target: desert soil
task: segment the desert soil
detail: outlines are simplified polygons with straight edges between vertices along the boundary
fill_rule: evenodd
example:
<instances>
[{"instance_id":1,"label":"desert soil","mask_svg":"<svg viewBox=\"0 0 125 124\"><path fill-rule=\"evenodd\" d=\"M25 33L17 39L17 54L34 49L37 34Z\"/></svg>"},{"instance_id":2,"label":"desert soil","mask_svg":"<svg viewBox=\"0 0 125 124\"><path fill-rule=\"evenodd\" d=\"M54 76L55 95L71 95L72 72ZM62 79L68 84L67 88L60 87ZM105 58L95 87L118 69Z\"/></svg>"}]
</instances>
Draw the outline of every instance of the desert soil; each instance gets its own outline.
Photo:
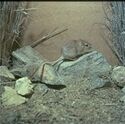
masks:
<instances>
[{"instance_id":1,"label":"desert soil","mask_svg":"<svg viewBox=\"0 0 125 124\"><path fill-rule=\"evenodd\" d=\"M48 92L45 93L46 90L45 85L39 83L35 89L34 94L29 98L28 102L22 105L14 107L15 106L6 107L0 106L1 113L0 120L0 124L125 124L125 104L120 101L120 99L122 96L121 89L120 89L115 86L104 87L102 88L89 91L85 90L82 86L82 82L79 82L72 84L67 84L65 88L60 89L48 88Z\"/></svg>"}]
</instances>

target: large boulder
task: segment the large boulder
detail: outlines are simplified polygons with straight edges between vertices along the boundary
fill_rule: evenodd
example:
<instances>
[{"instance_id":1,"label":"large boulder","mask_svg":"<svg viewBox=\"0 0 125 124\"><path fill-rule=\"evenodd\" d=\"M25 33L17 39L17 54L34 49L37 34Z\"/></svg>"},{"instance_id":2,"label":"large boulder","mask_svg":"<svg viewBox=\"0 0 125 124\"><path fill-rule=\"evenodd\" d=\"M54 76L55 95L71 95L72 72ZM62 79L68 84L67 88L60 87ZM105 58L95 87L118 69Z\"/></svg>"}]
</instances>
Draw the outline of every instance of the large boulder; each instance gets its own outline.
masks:
<instances>
[{"instance_id":1,"label":"large boulder","mask_svg":"<svg viewBox=\"0 0 125 124\"><path fill-rule=\"evenodd\" d=\"M98 88L102 87L106 85L106 83L110 83L109 82L108 78L104 78L104 77L108 77L112 69L110 64L107 61L103 55L103 54L96 51L93 51L93 52L86 54L82 56L78 59L74 61L69 61L61 63L63 64L58 65L58 62L56 66L54 67L59 66L59 68L58 72L61 77L63 77L65 84L67 85L68 81L70 83L81 81L79 82L83 82L83 84L81 84L81 86L88 85L84 87L86 87L90 89ZM86 78L88 83L85 83L84 81Z\"/></svg>"},{"instance_id":2,"label":"large boulder","mask_svg":"<svg viewBox=\"0 0 125 124\"><path fill-rule=\"evenodd\" d=\"M82 76L87 75L89 75L98 74L98 75L107 73L107 72L111 71L111 66L107 61L105 57L104 58L103 54L96 51L93 51L93 52L86 54L82 56L78 59L74 61L70 61L64 62L61 64L60 65L59 70L58 72L62 75L66 76L67 75L76 76L74 77L79 77L81 73Z\"/></svg>"},{"instance_id":3,"label":"large boulder","mask_svg":"<svg viewBox=\"0 0 125 124\"><path fill-rule=\"evenodd\" d=\"M15 63L18 63L18 61L21 61L22 64L20 64L24 66L21 67L17 66L19 68L14 68L14 69L10 71L15 75L17 74L21 77L27 76L33 80L42 82L53 85L68 85L68 82L71 83L80 81L81 82L87 78L89 83L87 83L87 87L90 89L92 89L102 87L109 83L109 80L103 77L108 77L111 70L112 70L111 66L107 61L103 54L97 51L93 51L87 54L83 55L76 60L74 61L65 61L60 64L59 63L61 62L55 64L54 66L46 63L45 66L43 66L45 62L50 62L43 58L41 59L39 55L35 54L31 55L30 54L36 52L31 48L29 47L25 47L21 49L13 53L13 56L16 58ZM58 67L58 70L55 69ZM24 63L26 64L23 65L23 62ZM84 86L85 83L82 84ZM33 51L34 51L34 52L30 52Z\"/></svg>"}]
</instances>

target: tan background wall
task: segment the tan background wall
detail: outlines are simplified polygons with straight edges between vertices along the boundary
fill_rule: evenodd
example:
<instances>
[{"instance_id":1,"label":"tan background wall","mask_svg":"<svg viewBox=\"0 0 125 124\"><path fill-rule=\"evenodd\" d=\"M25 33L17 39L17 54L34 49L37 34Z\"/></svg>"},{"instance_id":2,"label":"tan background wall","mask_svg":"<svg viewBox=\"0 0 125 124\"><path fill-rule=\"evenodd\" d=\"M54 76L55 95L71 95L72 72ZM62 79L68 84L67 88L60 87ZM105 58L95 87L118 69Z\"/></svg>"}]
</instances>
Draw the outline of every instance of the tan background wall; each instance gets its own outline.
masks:
<instances>
[{"instance_id":1,"label":"tan background wall","mask_svg":"<svg viewBox=\"0 0 125 124\"><path fill-rule=\"evenodd\" d=\"M54 28L59 27L59 29L66 28L70 29L69 30L55 37L36 47L37 50L46 58L50 60L54 60L58 58L60 55L60 50L64 43L69 41L71 39L76 39L81 38L86 40L90 42L93 46L95 48L101 52L103 52L106 57L110 63L115 64L117 62L111 51L106 44L100 35L100 32L102 32L102 30L99 25L93 25L96 23L104 22L104 14L102 8L102 2L32 2L32 7L38 9L31 12L30 17L31 21L25 34L24 40L26 44L36 40L40 38L40 37L53 30Z\"/></svg>"}]
</instances>

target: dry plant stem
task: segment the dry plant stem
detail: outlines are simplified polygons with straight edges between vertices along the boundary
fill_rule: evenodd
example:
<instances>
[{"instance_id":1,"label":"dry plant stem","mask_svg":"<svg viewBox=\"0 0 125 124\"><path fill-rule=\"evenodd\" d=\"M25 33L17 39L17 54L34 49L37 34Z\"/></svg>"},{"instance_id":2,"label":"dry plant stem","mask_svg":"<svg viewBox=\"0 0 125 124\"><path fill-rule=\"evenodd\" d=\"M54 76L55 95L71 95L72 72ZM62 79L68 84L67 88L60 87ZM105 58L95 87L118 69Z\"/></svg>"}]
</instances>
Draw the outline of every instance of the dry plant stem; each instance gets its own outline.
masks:
<instances>
[{"instance_id":1,"label":"dry plant stem","mask_svg":"<svg viewBox=\"0 0 125 124\"><path fill-rule=\"evenodd\" d=\"M22 40L24 32L24 25L27 18L27 15L25 15L23 9L25 10L27 9L27 2L12 2L2 1L4 2L0 2L0 59L1 57L0 62L1 65L5 65L9 66L9 63L8 63L11 57L11 52L15 50L21 46L18 46L22 44ZM7 60L6 62L3 60ZM17 11L15 10L21 10Z\"/></svg>"},{"instance_id":2,"label":"dry plant stem","mask_svg":"<svg viewBox=\"0 0 125 124\"><path fill-rule=\"evenodd\" d=\"M111 39L112 44L111 45L113 44L114 49L118 59L121 63L123 65L125 65L125 47L124 49L125 43L125 36L123 32L124 32L125 26L125 2L123 1L119 1L121 2L112 2L108 3L108 1L106 6L103 5L103 8L105 16L106 22L105 27L107 28L108 26L108 32L109 30L111 37L112 35L112 41Z\"/></svg>"},{"instance_id":3,"label":"dry plant stem","mask_svg":"<svg viewBox=\"0 0 125 124\"><path fill-rule=\"evenodd\" d=\"M111 49L113 53L117 58L121 64L123 64L122 60L119 55L114 45L113 44L113 43L110 44L105 37L105 35L103 34L101 34L102 37L110 49Z\"/></svg>"},{"instance_id":4,"label":"dry plant stem","mask_svg":"<svg viewBox=\"0 0 125 124\"><path fill-rule=\"evenodd\" d=\"M45 36L31 44L30 46L34 48L35 47L41 43L51 38L64 32L68 30L69 29L64 29L60 31L53 34L49 34L46 36Z\"/></svg>"}]
</instances>

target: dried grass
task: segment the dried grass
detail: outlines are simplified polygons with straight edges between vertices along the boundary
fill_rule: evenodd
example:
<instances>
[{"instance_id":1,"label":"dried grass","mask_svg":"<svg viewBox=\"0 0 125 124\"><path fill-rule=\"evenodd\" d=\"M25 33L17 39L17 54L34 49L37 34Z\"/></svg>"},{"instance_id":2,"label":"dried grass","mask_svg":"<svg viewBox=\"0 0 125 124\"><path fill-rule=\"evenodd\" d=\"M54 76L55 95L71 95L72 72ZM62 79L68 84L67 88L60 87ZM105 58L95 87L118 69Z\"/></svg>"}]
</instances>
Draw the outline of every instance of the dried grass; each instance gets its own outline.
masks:
<instances>
[{"instance_id":1,"label":"dried grass","mask_svg":"<svg viewBox=\"0 0 125 124\"><path fill-rule=\"evenodd\" d=\"M25 28L25 22L27 18L27 13L25 9L27 8L27 2L9 2L1 1L0 4L0 64L3 65L7 65L9 64L10 56L11 52L16 49L20 47L21 47L22 43L23 35Z\"/></svg>"},{"instance_id":2,"label":"dried grass","mask_svg":"<svg viewBox=\"0 0 125 124\"><path fill-rule=\"evenodd\" d=\"M105 26L108 30L108 32L105 32L109 34L108 37L111 42L110 46L111 46L114 53L117 57L121 64L121 65L125 65L125 2L123 1L112 1L114 2L109 2L105 5L103 5L103 9L105 14L105 17L106 21Z\"/></svg>"}]
</instances>

